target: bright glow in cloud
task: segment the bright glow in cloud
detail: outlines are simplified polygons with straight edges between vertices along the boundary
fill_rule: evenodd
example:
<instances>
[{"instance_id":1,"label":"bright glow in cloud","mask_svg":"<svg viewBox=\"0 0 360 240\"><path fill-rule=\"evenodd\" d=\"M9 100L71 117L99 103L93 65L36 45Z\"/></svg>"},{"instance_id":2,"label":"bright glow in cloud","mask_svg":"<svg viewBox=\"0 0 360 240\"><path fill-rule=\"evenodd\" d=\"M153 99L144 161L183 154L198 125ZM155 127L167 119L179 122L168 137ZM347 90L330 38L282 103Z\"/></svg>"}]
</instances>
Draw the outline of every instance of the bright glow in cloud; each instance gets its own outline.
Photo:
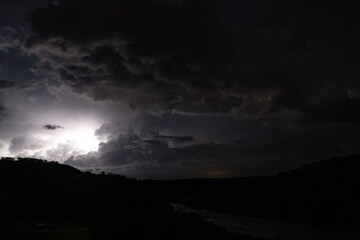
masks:
<instances>
[{"instance_id":1,"label":"bright glow in cloud","mask_svg":"<svg viewBox=\"0 0 360 240\"><path fill-rule=\"evenodd\" d=\"M12 94L10 90L7 95L8 99L7 105L12 110L7 118L4 118L0 125L0 131L2 135L0 139L0 156L23 157L32 157L55 161L63 162L72 156L86 153L97 150L100 140L95 136L95 132L102 124L105 120L101 117L107 115L100 111L106 108L98 108L94 106L95 103L83 101L85 100L72 96L68 96L62 100L57 102L51 96L47 95L47 101L28 101L27 95L22 93ZM23 104L18 104L19 100Z\"/></svg>"},{"instance_id":2,"label":"bright glow in cloud","mask_svg":"<svg viewBox=\"0 0 360 240\"><path fill-rule=\"evenodd\" d=\"M99 141L94 134L95 130L100 126L95 126L91 124L85 122L74 126L71 126L67 128L58 130L59 134L57 134L58 144L63 143L71 143L73 146L74 150L78 151L79 152L86 153L92 151L96 151L98 147Z\"/></svg>"},{"instance_id":3,"label":"bright glow in cloud","mask_svg":"<svg viewBox=\"0 0 360 240\"><path fill-rule=\"evenodd\" d=\"M65 124L63 128L52 130L40 129L38 128L23 135L19 135L11 140L13 141L6 143L1 143L0 148L0 156L25 157L30 157L43 158L49 160L62 162L74 155L85 154L92 151L96 151L100 142L94 133L101 124L99 123L87 121L78 121L74 124Z\"/></svg>"}]
</instances>

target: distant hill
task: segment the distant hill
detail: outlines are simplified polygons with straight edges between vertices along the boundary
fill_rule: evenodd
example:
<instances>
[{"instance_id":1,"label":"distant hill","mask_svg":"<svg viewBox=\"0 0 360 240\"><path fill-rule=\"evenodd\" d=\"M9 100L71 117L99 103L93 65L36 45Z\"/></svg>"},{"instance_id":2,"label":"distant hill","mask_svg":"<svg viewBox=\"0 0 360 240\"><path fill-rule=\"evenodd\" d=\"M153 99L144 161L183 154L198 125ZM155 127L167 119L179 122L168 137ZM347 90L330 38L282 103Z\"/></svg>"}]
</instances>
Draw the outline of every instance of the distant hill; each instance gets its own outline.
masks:
<instances>
[{"instance_id":1,"label":"distant hill","mask_svg":"<svg viewBox=\"0 0 360 240\"><path fill-rule=\"evenodd\" d=\"M123 176L108 174L97 175L80 171L69 166L37 159L21 158L16 161L10 158L1 158L0 163L0 239L93 239L113 239L122 235L124 239L173 239L175 232L179 239L253 239L247 236L233 235L229 236L225 231L205 222L195 215L177 213L166 203L181 203L189 207L241 215L282 220L337 225L355 228L359 224L360 214L360 156L346 156L305 165L301 168L281 173L275 176L265 176L225 179L195 179L163 181L129 179Z\"/></svg>"},{"instance_id":2,"label":"distant hill","mask_svg":"<svg viewBox=\"0 0 360 240\"><path fill-rule=\"evenodd\" d=\"M16 161L10 158L1 158L0 163L0 239L69 240L97 239L101 240L114 239L176 239L209 239L213 240L230 239L254 240L256 239L238 234L229 234L225 230L206 222L196 215L176 212L167 204L165 200L141 190L139 181L121 176L108 174L94 174L82 172L72 167L54 162L28 158L20 158Z\"/></svg>"},{"instance_id":3,"label":"distant hill","mask_svg":"<svg viewBox=\"0 0 360 240\"><path fill-rule=\"evenodd\" d=\"M42 178L46 177L51 178L58 177L63 179L67 178L78 177L82 176L82 172L74 168L67 165L63 165L56 162L49 162L44 160L29 158L21 158L17 161L11 158L3 158L0 162L0 178L4 179L15 178L19 179L20 178L24 178L32 176L33 177L37 176Z\"/></svg>"},{"instance_id":4,"label":"distant hill","mask_svg":"<svg viewBox=\"0 0 360 240\"><path fill-rule=\"evenodd\" d=\"M143 190L166 198L170 201L182 203L190 207L242 215L294 221L307 222L350 224L359 222L360 216L360 156L348 156L330 159L305 165L301 168L281 173L273 177L265 176L244 178L222 179L198 179L163 181L142 181Z\"/></svg>"},{"instance_id":5,"label":"distant hill","mask_svg":"<svg viewBox=\"0 0 360 240\"><path fill-rule=\"evenodd\" d=\"M7 232L11 235L35 231L34 226L41 225L51 226L53 224L64 226L79 226L87 229L89 236L106 236L98 239L109 239L118 227L122 225L121 230L116 230L116 235L121 231L123 235L139 236L141 231L136 231L137 228L142 229L146 228L146 222L160 212L167 209L162 204L151 200L132 190L132 180L120 176L98 175L84 173L72 167L52 162L48 162L40 160L23 158L17 161L5 160L0 161L0 187L1 191L0 202L0 234ZM132 217L136 214L140 215L137 220ZM9 235L5 238L0 239L8 239Z\"/></svg>"}]
</instances>

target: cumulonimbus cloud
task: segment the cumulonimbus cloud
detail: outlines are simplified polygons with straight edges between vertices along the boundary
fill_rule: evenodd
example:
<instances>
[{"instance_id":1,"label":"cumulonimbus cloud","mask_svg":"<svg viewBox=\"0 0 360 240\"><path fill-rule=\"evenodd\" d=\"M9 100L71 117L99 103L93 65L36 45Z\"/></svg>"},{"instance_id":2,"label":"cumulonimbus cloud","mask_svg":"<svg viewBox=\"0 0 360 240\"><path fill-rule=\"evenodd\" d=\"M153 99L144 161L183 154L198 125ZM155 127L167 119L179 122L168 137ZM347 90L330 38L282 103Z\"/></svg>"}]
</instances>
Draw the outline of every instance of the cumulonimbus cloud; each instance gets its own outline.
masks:
<instances>
[{"instance_id":1,"label":"cumulonimbus cloud","mask_svg":"<svg viewBox=\"0 0 360 240\"><path fill-rule=\"evenodd\" d=\"M238 118L285 117L304 116L316 119L326 118L330 120L335 114L321 111L326 116L319 116L312 110L325 106L331 96L335 98L346 98L352 102L349 111L353 111L353 105L359 106L349 94L349 88L358 96L360 92L357 80L360 73L355 64L346 64L357 61L354 52L359 52L358 43L360 39L351 33L356 31L353 21L359 17L350 4L343 4L342 9L331 6L327 8L312 2L310 10L303 1L262 1L200 0L162 1L143 0L134 2L129 0L106 1L62 0L59 4L39 9L28 18L32 29L32 36L27 39L28 50L37 55L40 60L34 70L42 74L47 74L67 85L76 93L85 95L96 101L106 100L125 101L136 111L162 113L171 111L182 114L229 114ZM64 14L69 21L63 21Z\"/></svg>"},{"instance_id":2,"label":"cumulonimbus cloud","mask_svg":"<svg viewBox=\"0 0 360 240\"><path fill-rule=\"evenodd\" d=\"M285 1L217 0L117 0L61 0L58 4L39 9L28 17L32 35L27 39L25 51L37 57L32 71L47 81L55 80L54 87L74 93L91 101L110 103L126 102L136 114L144 114L141 121L148 121L145 116L161 116L156 128L163 128L162 134L155 132L151 135L141 129L136 133L124 133L123 129L107 131L106 125L96 132L108 141L102 143L98 151L68 159L68 163L79 166L107 167L130 166L135 169L164 165L171 163L180 166L225 166L235 169L239 173L243 169L255 168L260 158L263 167L268 160L270 170L277 168L271 164L274 159L283 159L282 166L289 164L285 157L297 159L329 154L339 154L355 151L359 137L357 133L359 119L360 93L358 59L360 38L356 35L359 16L353 3L323 4L306 0ZM134 123L134 129L140 128L138 123Z\"/></svg>"}]
</instances>

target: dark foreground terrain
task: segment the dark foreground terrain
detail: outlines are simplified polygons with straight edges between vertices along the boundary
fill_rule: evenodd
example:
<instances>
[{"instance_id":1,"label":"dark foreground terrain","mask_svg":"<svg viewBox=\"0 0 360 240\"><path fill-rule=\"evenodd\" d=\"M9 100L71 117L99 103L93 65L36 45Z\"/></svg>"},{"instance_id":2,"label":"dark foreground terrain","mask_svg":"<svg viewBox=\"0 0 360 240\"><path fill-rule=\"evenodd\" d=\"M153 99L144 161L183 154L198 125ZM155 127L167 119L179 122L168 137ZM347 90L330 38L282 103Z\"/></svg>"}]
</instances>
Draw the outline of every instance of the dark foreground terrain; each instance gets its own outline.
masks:
<instances>
[{"instance_id":1,"label":"dark foreground terrain","mask_svg":"<svg viewBox=\"0 0 360 240\"><path fill-rule=\"evenodd\" d=\"M360 156L347 156L327 160L305 165L301 168L281 173L272 177L267 176L226 179L197 179L166 181L140 181L145 190L158 196L162 195L174 202L181 203L189 207L209 210L246 216L266 218L298 222L306 222L332 224L332 223L349 226L360 222Z\"/></svg>"},{"instance_id":2,"label":"dark foreground terrain","mask_svg":"<svg viewBox=\"0 0 360 240\"><path fill-rule=\"evenodd\" d=\"M74 239L78 240L87 239L212 239L239 239L250 240L255 238L234 234L227 233L225 229L217 227L201 219L199 215L193 214L176 212L164 199L140 190L139 181L115 175L97 175L82 172L69 166L35 159L20 159L16 161L8 158L0 160L0 239L42 239L51 240Z\"/></svg>"},{"instance_id":3,"label":"dark foreground terrain","mask_svg":"<svg viewBox=\"0 0 360 240\"><path fill-rule=\"evenodd\" d=\"M347 231L357 231L359 225L360 209L360 156L349 156L306 165L300 169L282 173L276 176L228 179L198 179L167 181L138 180L116 175L85 173L66 165L34 159L17 159L3 158L0 162L0 239L151 239L256 239L248 236L228 232L205 221L198 214L175 211L168 203L180 203L189 207L246 216L295 222L318 224L335 227Z\"/></svg>"}]
</instances>

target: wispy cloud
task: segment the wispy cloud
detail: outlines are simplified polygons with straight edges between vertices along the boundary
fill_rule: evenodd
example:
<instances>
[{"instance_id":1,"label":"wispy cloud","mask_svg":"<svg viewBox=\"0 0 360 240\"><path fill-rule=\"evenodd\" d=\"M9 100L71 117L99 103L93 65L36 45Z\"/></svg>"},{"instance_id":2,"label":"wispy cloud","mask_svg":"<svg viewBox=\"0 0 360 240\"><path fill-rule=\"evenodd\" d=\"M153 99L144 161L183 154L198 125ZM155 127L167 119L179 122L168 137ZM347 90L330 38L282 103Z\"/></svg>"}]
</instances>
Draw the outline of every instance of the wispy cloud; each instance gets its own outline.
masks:
<instances>
[{"instance_id":1,"label":"wispy cloud","mask_svg":"<svg viewBox=\"0 0 360 240\"><path fill-rule=\"evenodd\" d=\"M59 129L64 129L64 127L58 125L48 124L46 125L44 125L43 128L47 130L55 130L61 128Z\"/></svg>"}]
</instances>

